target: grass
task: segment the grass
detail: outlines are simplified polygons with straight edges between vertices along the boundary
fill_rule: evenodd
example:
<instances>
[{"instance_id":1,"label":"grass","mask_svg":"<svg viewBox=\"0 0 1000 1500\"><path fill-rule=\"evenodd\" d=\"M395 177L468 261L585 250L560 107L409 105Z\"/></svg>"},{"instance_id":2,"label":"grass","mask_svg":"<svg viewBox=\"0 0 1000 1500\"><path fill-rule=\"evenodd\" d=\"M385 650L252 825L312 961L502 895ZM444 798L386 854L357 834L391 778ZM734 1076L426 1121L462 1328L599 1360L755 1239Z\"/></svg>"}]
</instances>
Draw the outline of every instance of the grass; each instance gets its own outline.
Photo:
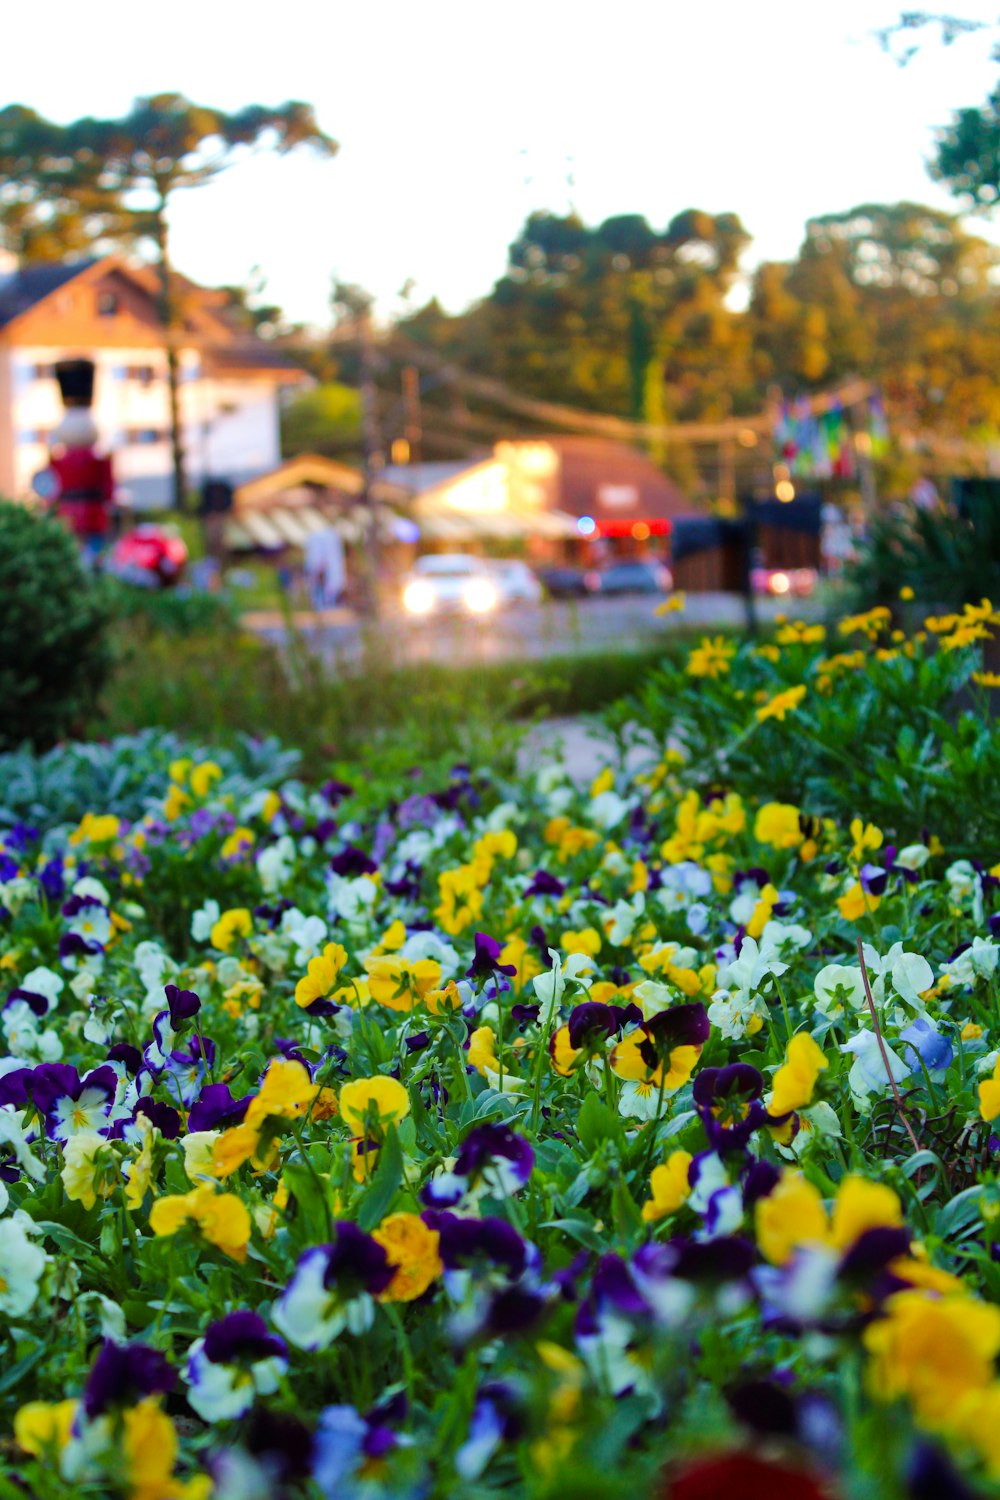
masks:
<instances>
[{"instance_id":1,"label":"grass","mask_svg":"<svg viewBox=\"0 0 1000 1500\"><path fill-rule=\"evenodd\" d=\"M687 635L675 631L658 646L465 667L391 661L376 639L366 643L361 661L353 667L323 662L294 631L281 649L242 631L224 605L144 596L118 615L116 667L91 733L104 736L156 725L224 745L242 734L273 734L302 752L304 774L319 777L338 767L365 764L370 775L394 776L409 768L466 760L501 768L512 765L520 726L537 718L592 712L636 691L666 656L686 649Z\"/></svg>"}]
</instances>

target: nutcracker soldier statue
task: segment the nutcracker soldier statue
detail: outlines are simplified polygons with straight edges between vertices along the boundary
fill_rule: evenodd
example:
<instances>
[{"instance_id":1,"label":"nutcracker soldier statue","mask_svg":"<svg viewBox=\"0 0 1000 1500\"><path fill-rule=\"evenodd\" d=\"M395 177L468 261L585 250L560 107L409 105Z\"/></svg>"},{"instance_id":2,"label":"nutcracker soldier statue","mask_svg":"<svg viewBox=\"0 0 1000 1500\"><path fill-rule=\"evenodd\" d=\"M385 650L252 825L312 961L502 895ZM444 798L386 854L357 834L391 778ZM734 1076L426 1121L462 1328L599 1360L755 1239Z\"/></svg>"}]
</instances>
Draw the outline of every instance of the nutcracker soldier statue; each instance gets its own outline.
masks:
<instances>
[{"instance_id":1,"label":"nutcracker soldier statue","mask_svg":"<svg viewBox=\"0 0 1000 1500\"><path fill-rule=\"evenodd\" d=\"M58 361L54 367L64 405L64 416L50 437L50 466L35 479L35 489L66 522L77 538L86 557L93 562L100 557L109 539L114 483L111 459L97 454L98 433L90 411L93 395L95 366L87 358Z\"/></svg>"}]
</instances>

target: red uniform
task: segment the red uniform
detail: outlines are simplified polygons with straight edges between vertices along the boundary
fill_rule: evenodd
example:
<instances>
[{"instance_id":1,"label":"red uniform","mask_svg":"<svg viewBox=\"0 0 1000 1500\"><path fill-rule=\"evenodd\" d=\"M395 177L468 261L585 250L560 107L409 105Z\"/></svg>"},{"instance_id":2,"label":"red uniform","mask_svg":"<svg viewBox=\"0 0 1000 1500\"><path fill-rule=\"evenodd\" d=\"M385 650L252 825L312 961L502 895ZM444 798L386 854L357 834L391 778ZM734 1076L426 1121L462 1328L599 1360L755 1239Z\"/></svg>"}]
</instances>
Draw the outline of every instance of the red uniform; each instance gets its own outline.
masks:
<instances>
[{"instance_id":1,"label":"red uniform","mask_svg":"<svg viewBox=\"0 0 1000 1500\"><path fill-rule=\"evenodd\" d=\"M104 537L110 529L114 486L111 460L97 456L92 447L82 448L68 448L58 457L52 458L50 466L58 478L59 488L55 500L57 513L66 519L72 530L79 538Z\"/></svg>"}]
</instances>

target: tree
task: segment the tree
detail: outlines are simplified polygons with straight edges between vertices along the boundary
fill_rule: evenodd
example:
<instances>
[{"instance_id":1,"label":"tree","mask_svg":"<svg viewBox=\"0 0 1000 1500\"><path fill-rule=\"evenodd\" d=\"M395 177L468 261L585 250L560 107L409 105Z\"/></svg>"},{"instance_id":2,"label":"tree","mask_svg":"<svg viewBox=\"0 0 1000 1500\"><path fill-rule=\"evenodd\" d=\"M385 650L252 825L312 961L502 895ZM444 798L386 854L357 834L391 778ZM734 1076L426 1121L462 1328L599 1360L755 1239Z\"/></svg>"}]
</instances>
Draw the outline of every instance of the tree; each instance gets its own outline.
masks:
<instances>
[{"instance_id":1,"label":"tree","mask_svg":"<svg viewBox=\"0 0 1000 1500\"><path fill-rule=\"evenodd\" d=\"M336 143L319 129L312 106L294 100L274 109L254 104L234 113L195 104L178 93L165 93L136 100L129 114L117 119L82 118L62 127L17 104L0 111L0 227L29 251L40 243L50 256L104 241L152 244L160 277L159 309L167 350L175 506L182 507L186 490L184 453L179 411L178 336L182 327L179 287L170 259L168 211L174 192L207 184L229 166L240 149L267 145L282 154L304 144L329 157L337 151Z\"/></svg>"}]
</instances>

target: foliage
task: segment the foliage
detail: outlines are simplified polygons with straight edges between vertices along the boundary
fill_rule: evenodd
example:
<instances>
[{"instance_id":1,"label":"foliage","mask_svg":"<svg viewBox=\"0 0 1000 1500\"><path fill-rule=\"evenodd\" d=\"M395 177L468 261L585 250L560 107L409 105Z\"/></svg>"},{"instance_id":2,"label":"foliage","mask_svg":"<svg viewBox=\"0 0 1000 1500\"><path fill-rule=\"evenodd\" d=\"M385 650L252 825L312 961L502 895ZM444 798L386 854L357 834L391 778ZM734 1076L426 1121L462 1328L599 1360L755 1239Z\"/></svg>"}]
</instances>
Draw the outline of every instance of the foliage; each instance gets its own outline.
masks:
<instances>
[{"instance_id":1,"label":"foliage","mask_svg":"<svg viewBox=\"0 0 1000 1500\"><path fill-rule=\"evenodd\" d=\"M966 230L956 215L907 202L868 203L809 219L797 258L788 262L763 262L751 273L749 306L736 310L727 298L750 235L733 214L681 213L661 233L633 214L588 227L574 216L532 215L511 247L507 270L488 295L464 313L449 318L433 303L400 322L400 360L414 343L476 374L496 377L526 395L655 423L716 420L764 409L776 384L789 396L862 375L883 388L894 429L951 433L964 439L1000 428L1000 400L994 375L1000 355L995 247ZM689 452L675 442L657 456L687 484L698 483ZM428 423L455 398L455 386L435 376L426 393ZM488 401L465 392L470 436L496 422ZM740 481L759 478L757 456L739 453ZM709 494L718 494L714 467L702 476Z\"/></svg>"},{"instance_id":2,"label":"foliage","mask_svg":"<svg viewBox=\"0 0 1000 1500\"><path fill-rule=\"evenodd\" d=\"M136 823L155 806L171 764L185 758L205 760L209 753L204 745L168 731L150 729L100 742L73 741L37 755L25 749L0 754L0 834L22 823L35 829L41 838L78 821L80 808L99 805L103 798L113 802L122 818ZM282 748L275 739L234 735L225 746L215 744L211 754L223 773L218 785L221 793L239 798L293 775L300 759L297 751Z\"/></svg>"},{"instance_id":3,"label":"foliage","mask_svg":"<svg viewBox=\"0 0 1000 1500\"><path fill-rule=\"evenodd\" d=\"M812 641L785 639L777 662L714 643L693 650L700 696L715 701L726 786L699 791L712 767L660 743L637 776L610 764L588 788L546 763L513 780L461 765L442 778L398 776L382 797L343 781L238 786L222 763L183 753L159 771L155 807L133 822L112 789L95 786L77 826L40 846L26 829L4 834L0 880L0 1119L5 1149L0 1191L0 1411L12 1436L0 1448L3 1493L62 1496L396 1500L417 1495L623 1500L632 1495L856 1496L879 1500L995 1492L1000 1327L993 1122L1000 1114L997 834L982 822L979 788L958 774L951 790L977 862L923 834L915 804L895 843L869 818L821 818L812 802L776 803L765 771L803 753L807 698L777 700L775 688L814 670ZM901 695L890 669L912 668L911 699L940 699L939 662L970 666L973 644L883 660L868 640L849 693ZM746 757L743 697L764 685L767 741ZM858 733L853 750L877 789L880 746Z\"/></svg>"},{"instance_id":4,"label":"foliage","mask_svg":"<svg viewBox=\"0 0 1000 1500\"><path fill-rule=\"evenodd\" d=\"M975 603L984 598L1000 597L1000 517L995 499L988 492L972 489L960 515L953 506L931 511L912 509L902 513L889 512L874 519L866 547L850 569L850 579L864 602L886 604L898 599L900 589L910 586L919 597L952 607Z\"/></svg>"},{"instance_id":5,"label":"foliage","mask_svg":"<svg viewBox=\"0 0 1000 1500\"><path fill-rule=\"evenodd\" d=\"M666 663L637 694L609 710L605 721L624 743L675 747L690 765L691 782L701 791L734 784L752 797L801 802L819 816L872 819L896 842L923 828L966 856L1000 845L1000 815L990 789L1000 774L1000 744L990 710L988 689L973 680L981 668L981 636L988 636L992 611L988 604L962 616L935 617L931 639L902 641L885 606L829 632L821 625L784 625L766 644L707 642L694 649L686 663ZM778 718L765 711L789 692L802 695Z\"/></svg>"},{"instance_id":6,"label":"foliage","mask_svg":"<svg viewBox=\"0 0 1000 1500\"><path fill-rule=\"evenodd\" d=\"M0 501L0 698L4 707L0 726L0 750L28 742L44 749L79 724L91 709L109 669L110 655L103 592L83 567L74 539L56 519L33 514L21 505Z\"/></svg>"},{"instance_id":7,"label":"foliage","mask_svg":"<svg viewBox=\"0 0 1000 1500\"><path fill-rule=\"evenodd\" d=\"M358 392L347 385L329 382L295 395L281 409L281 444L283 452L290 455L306 452L340 456L358 451L361 437L361 400Z\"/></svg>"}]
</instances>

